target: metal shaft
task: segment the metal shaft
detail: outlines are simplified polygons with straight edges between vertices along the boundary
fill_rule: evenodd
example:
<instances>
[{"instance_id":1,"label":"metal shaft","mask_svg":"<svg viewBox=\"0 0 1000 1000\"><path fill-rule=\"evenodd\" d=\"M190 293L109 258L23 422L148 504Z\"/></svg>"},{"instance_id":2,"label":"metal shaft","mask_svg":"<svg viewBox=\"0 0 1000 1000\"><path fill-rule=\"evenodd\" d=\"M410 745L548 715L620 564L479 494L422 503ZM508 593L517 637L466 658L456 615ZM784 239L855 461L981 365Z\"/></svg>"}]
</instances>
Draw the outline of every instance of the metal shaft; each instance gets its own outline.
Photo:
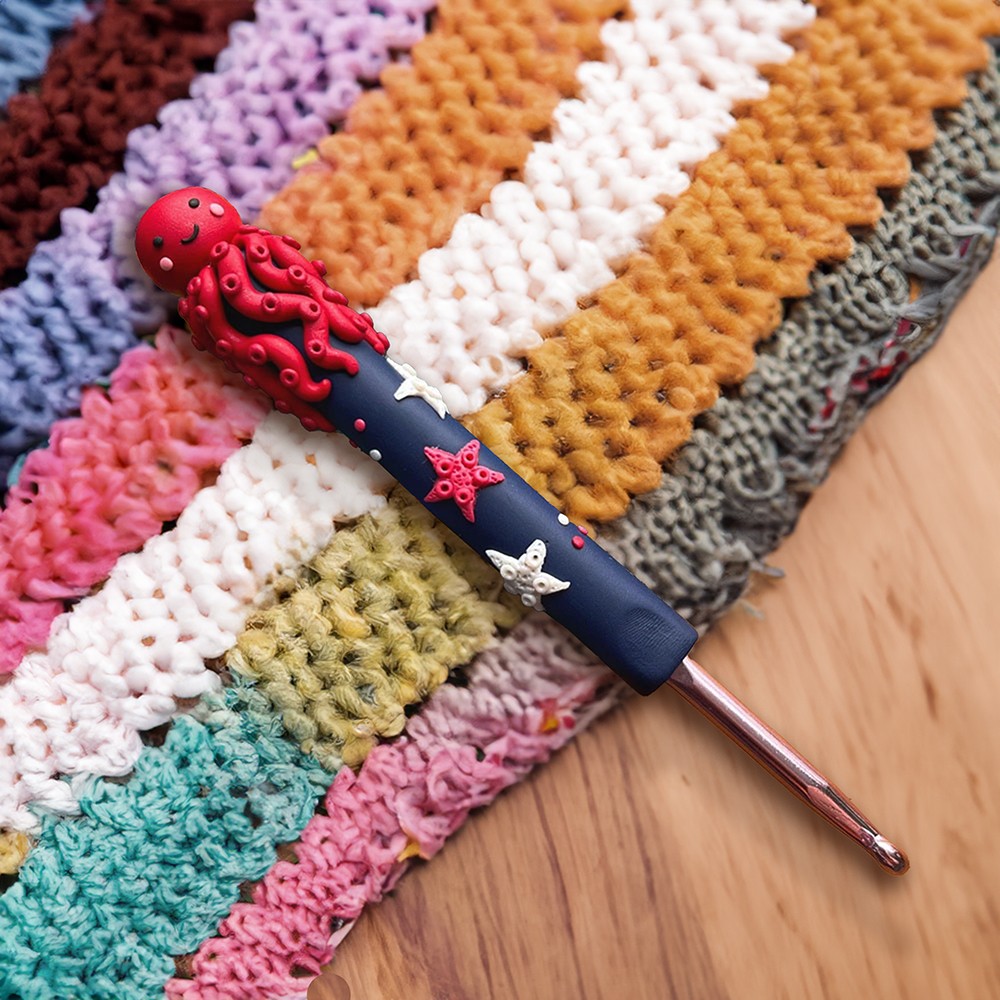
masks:
<instances>
[{"instance_id":1,"label":"metal shaft","mask_svg":"<svg viewBox=\"0 0 1000 1000\"><path fill-rule=\"evenodd\" d=\"M902 875L910 867L906 855L883 836L872 825L832 783L722 685L712 677L693 659L686 657L667 683L807 805L865 849L887 872Z\"/></svg>"}]
</instances>

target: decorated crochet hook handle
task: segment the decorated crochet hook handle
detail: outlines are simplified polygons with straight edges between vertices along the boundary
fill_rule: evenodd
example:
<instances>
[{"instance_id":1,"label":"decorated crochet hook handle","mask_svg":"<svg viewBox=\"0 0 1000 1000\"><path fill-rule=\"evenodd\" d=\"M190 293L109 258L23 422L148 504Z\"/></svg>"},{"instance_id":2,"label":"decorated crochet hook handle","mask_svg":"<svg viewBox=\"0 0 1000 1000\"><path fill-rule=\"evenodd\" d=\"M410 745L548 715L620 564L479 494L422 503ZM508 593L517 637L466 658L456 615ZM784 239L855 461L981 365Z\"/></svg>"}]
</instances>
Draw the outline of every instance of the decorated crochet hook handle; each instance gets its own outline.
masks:
<instances>
[{"instance_id":1,"label":"decorated crochet hook handle","mask_svg":"<svg viewBox=\"0 0 1000 1000\"><path fill-rule=\"evenodd\" d=\"M190 327L196 347L209 351L273 399L276 409L296 416L307 430L342 431L471 547L498 568L507 590L556 619L638 692L648 694L667 682L713 721L800 798L869 851L885 869L900 874L909 866L904 854L878 833L835 787L687 655L698 637L695 630L448 414L442 396L410 367L387 357L388 339L323 280L323 264L305 259L294 240L243 224L233 205L206 188L188 188L163 197L148 209L137 226L136 245L139 262L157 285L182 296L178 309Z\"/></svg>"}]
</instances>

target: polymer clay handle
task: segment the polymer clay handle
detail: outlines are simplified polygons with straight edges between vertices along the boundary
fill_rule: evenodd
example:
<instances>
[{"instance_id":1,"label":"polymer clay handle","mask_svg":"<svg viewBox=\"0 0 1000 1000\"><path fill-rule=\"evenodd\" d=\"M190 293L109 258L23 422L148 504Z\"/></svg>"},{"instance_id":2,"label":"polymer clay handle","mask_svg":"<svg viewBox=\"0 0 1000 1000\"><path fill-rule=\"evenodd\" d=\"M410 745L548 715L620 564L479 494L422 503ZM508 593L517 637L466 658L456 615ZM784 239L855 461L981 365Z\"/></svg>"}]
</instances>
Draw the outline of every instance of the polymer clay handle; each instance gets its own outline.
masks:
<instances>
[{"instance_id":1,"label":"polymer clay handle","mask_svg":"<svg viewBox=\"0 0 1000 1000\"><path fill-rule=\"evenodd\" d=\"M234 209L213 192L198 188L173 193L150 207L137 228L137 253L148 274L161 286L185 292L178 309L191 328L195 345L214 354L273 399L277 409L296 415L308 430L341 430L472 548L497 567L508 590L518 595L526 606L542 609L563 625L636 690L646 695L666 682L697 640L696 631L449 415L440 394L407 365L398 365L386 355L387 339L375 330L369 317L349 309L343 296L324 283L324 265L303 258L295 241L240 223Z\"/></svg>"}]
</instances>

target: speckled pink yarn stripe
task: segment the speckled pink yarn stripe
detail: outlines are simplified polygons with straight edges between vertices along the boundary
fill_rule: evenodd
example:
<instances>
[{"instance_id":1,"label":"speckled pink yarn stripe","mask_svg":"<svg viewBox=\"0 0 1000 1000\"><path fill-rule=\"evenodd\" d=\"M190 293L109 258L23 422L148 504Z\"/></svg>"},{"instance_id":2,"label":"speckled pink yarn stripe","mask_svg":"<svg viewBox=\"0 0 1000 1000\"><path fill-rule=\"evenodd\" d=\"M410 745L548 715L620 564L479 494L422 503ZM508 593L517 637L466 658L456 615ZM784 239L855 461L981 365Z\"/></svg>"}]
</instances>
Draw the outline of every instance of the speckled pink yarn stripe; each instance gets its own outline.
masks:
<instances>
[{"instance_id":1,"label":"speckled pink yarn stripe","mask_svg":"<svg viewBox=\"0 0 1000 1000\"><path fill-rule=\"evenodd\" d=\"M399 856L408 848L429 859L464 821L471 810L489 803L503 790L517 782L621 697L624 688L562 629L547 619L533 617L514 630L504 642L476 659L466 687L448 685L439 689L397 742L376 746L358 775L346 768L339 772L325 799L326 814L312 818L295 847L298 863L279 861L255 889L252 903L238 903L220 926L220 936L204 942L193 960L193 979L171 979L166 996L188 1000L248 1000L300 996L308 977L317 975L334 953L333 935L391 888L408 866Z\"/></svg>"},{"instance_id":2,"label":"speckled pink yarn stripe","mask_svg":"<svg viewBox=\"0 0 1000 1000\"><path fill-rule=\"evenodd\" d=\"M157 336L155 347L144 345L126 352L107 389L88 388L82 399L82 417L57 422L48 447L31 453L0 517L0 674L12 672L30 646L44 645L52 620L65 609L64 601L82 596L105 577L120 555L137 549L182 512L198 490L214 481L224 459L249 439L266 412L266 400L248 392L241 381L211 359L195 351L186 332L164 326Z\"/></svg>"}]
</instances>

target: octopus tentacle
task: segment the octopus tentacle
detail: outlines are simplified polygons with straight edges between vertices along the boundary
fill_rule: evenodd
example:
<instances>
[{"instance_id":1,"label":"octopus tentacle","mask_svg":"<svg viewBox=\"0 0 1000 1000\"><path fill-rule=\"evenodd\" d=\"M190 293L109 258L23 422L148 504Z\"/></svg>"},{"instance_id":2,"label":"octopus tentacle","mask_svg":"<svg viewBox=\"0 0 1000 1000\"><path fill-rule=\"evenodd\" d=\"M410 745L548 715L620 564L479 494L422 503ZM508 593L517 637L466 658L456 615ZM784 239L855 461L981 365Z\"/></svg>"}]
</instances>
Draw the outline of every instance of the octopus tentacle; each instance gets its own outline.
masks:
<instances>
[{"instance_id":1,"label":"octopus tentacle","mask_svg":"<svg viewBox=\"0 0 1000 1000\"><path fill-rule=\"evenodd\" d=\"M190 282L178 309L191 328L195 346L220 358L232 370L241 372L248 385L258 387L276 399L276 409L296 415L306 427L332 431L334 427L310 405L329 397L332 387L329 379L314 380L309 367L356 374L360 367L356 358L335 346L332 338L348 343L368 342L378 354L385 354L388 338L374 329L370 316L349 310L346 298L323 281L326 270L321 261L309 261L300 253L297 241L247 225L240 227L230 242L222 241L212 247L207 265ZM288 323L301 323L303 353L285 337L266 329ZM229 321L226 305L248 321L262 324L261 333L244 333Z\"/></svg>"}]
</instances>

